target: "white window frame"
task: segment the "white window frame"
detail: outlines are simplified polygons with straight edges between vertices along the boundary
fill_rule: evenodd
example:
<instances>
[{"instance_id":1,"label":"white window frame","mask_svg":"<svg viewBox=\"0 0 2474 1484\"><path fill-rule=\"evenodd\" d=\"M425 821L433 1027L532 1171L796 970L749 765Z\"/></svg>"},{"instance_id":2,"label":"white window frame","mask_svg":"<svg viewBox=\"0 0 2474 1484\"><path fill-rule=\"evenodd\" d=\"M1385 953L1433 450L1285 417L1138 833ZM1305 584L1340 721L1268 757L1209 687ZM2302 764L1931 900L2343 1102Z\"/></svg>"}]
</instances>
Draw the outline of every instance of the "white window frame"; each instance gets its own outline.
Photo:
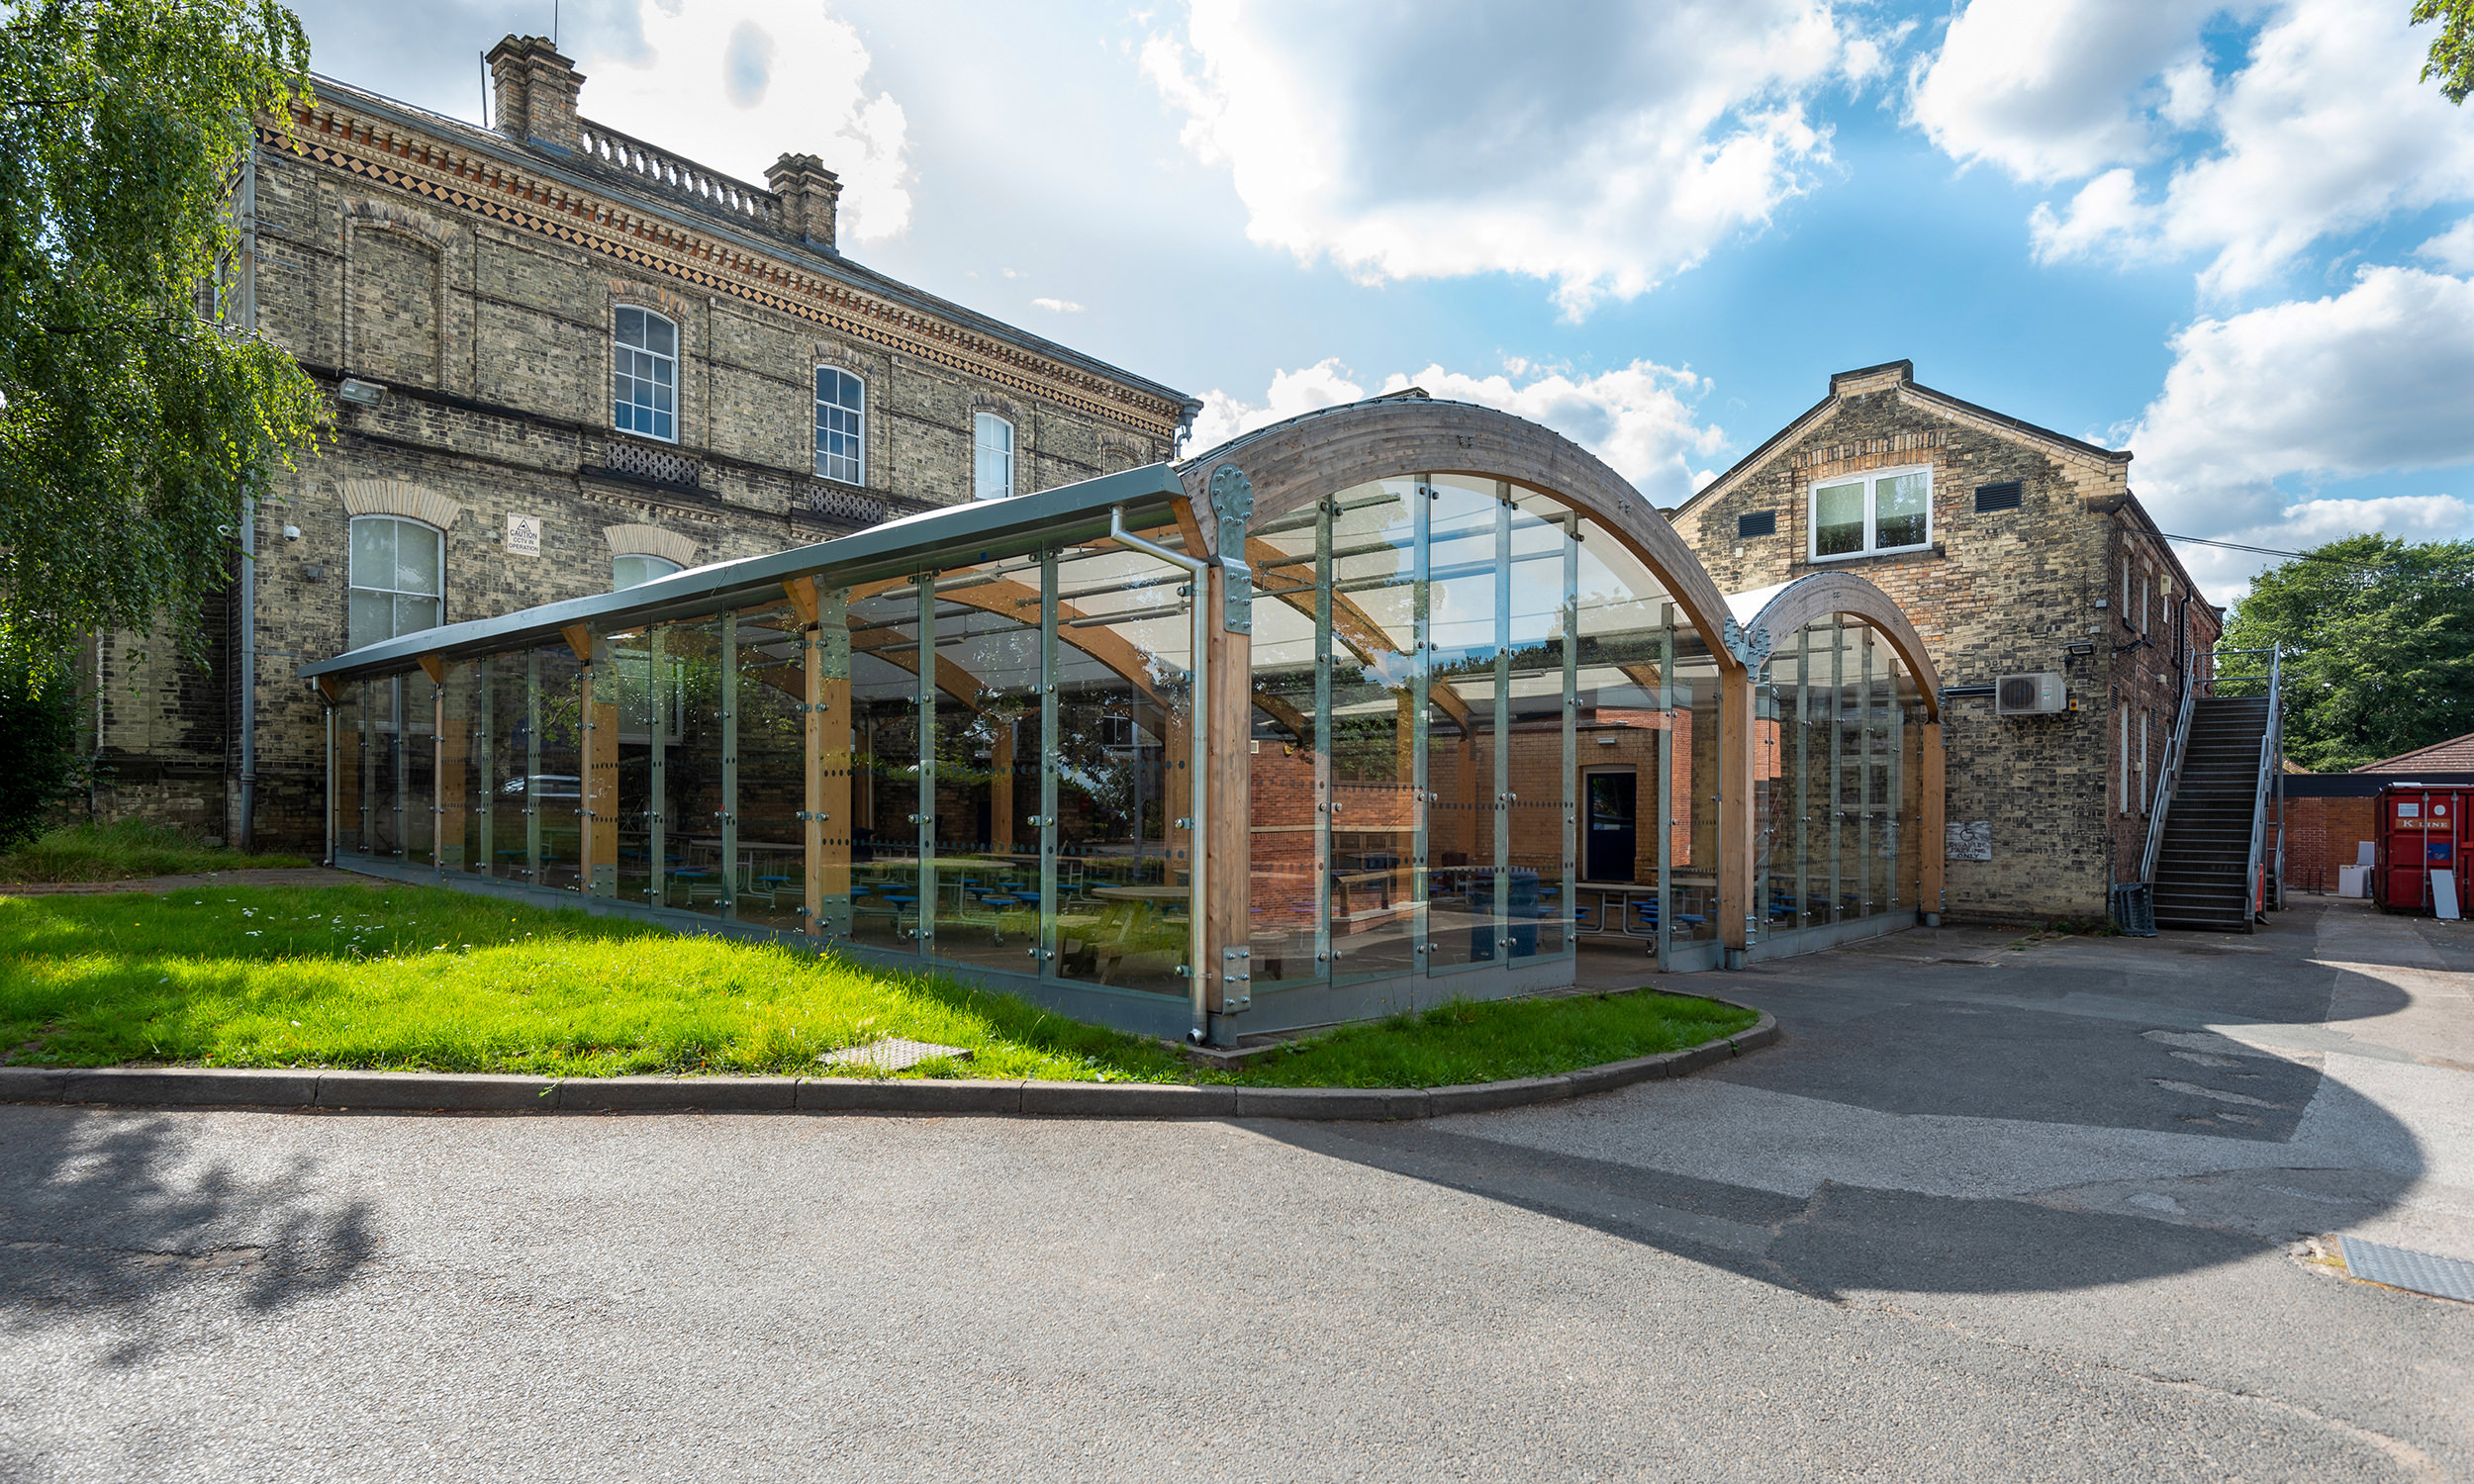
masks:
<instances>
[{"instance_id":1,"label":"white window frame","mask_svg":"<svg viewBox=\"0 0 2474 1484\"><path fill-rule=\"evenodd\" d=\"M820 362L814 367L816 379L829 371L848 378L857 387L859 402L856 408L826 402L820 394L815 397L816 421L813 473L818 477L859 487L865 486L867 463L866 445L868 387L866 378L846 367ZM850 435L856 449L852 459L855 473L848 478L829 472L827 466L828 455L822 445L825 429L822 424L828 408L849 417L851 422Z\"/></svg>"},{"instance_id":2,"label":"white window frame","mask_svg":"<svg viewBox=\"0 0 2474 1484\"><path fill-rule=\"evenodd\" d=\"M614 306L611 330L613 380L611 386L614 430L650 440L676 444L681 414L681 389L678 364L684 340L677 321L635 303ZM621 380L646 381L625 358L638 355L651 362L668 364L669 433L621 424L618 414L622 406L632 409L641 404L620 401L619 390ZM645 346L629 345L620 337L619 315L630 312L641 315L646 322L660 322L672 330L673 351L666 356ZM657 419L666 415L656 406L649 415Z\"/></svg>"},{"instance_id":3,"label":"white window frame","mask_svg":"<svg viewBox=\"0 0 2474 1484\"><path fill-rule=\"evenodd\" d=\"M2119 812L2127 816L2132 810L2130 732L2130 707L2125 704L2118 707L2119 727L2120 783L2120 797Z\"/></svg>"},{"instance_id":4,"label":"white window frame","mask_svg":"<svg viewBox=\"0 0 2474 1484\"><path fill-rule=\"evenodd\" d=\"M985 501L1010 498L1015 491L1016 456L1018 449L1018 430L1011 420L996 413L981 411L975 414L973 435L974 470L974 501ZM1001 493L993 495L984 493L985 485L981 475L982 458L998 451L989 448L982 442L982 433L992 423L1005 428L1005 445L1001 452L1003 460L1003 487Z\"/></svg>"},{"instance_id":5,"label":"white window frame","mask_svg":"<svg viewBox=\"0 0 2474 1484\"><path fill-rule=\"evenodd\" d=\"M617 552L612 557L613 571L612 592L627 591L618 583L618 564L623 561L635 561L661 564L666 570L654 572L627 587L641 586L684 570L680 563L654 553L634 552Z\"/></svg>"},{"instance_id":6,"label":"white window frame","mask_svg":"<svg viewBox=\"0 0 2474 1484\"><path fill-rule=\"evenodd\" d=\"M1811 563L1849 561L1879 555L1917 552L1931 549L1935 534L1935 491L1931 464L1867 470L1808 484L1806 498L1807 521L1807 558ZM1877 545L1877 483L1909 475L1922 475L1926 484L1926 530L1922 542L1888 547ZM1861 481L1864 491L1864 544L1857 551L1827 554L1819 552L1818 496L1821 490Z\"/></svg>"},{"instance_id":7,"label":"white window frame","mask_svg":"<svg viewBox=\"0 0 2474 1484\"><path fill-rule=\"evenodd\" d=\"M346 648L355 648L427 629L396 630L393 623L394 600L399 597L426 598L436 604L437 622L428 627L444 626L445 533L440 528L413 517L382 512L350 516L347 529L346 562ZM388 586L362 582L357 563L357 530L366 522L382 522L411 527L428 535L436 542L438 587L436 592L424 592L392 586L393 572ZM384 638L364 640L360 646L351 642L351 596L357 593L381 594L389 598L390 631Z\"/></svg>"},{"instance_id":8,"label":"white window frame","mask_svg":"<svg viewBox=\"0 0 2474 1484\"><path fill-rule=\"evenodd\" d=\"M2140 812L2142 818L2149 814L2149 780L2148 775L2150 736L2152 725L2152 712L2142 711L2141 717L2140 749L2138 770Z\"/></svg>"}]
</instances>

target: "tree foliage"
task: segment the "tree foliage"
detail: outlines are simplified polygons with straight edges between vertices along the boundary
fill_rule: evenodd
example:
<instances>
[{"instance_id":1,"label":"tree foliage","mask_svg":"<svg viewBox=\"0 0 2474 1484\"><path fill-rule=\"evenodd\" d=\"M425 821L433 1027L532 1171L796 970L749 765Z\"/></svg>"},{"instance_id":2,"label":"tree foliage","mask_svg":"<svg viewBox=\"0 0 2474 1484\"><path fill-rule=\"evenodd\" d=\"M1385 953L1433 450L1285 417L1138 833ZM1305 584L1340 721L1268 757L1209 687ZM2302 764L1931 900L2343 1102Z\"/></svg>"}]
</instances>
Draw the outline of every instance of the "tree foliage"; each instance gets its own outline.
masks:
<instances>
[{"instance_id":1,"label":"tree foliage","mask_svg":"<svg viewBox=\"0 0 2474 1484\"><path fill-rule=\"evenodd\" d=\"M2410 18L2415 25L2438 21L2441 28L2430 44L2420 81L2439 81L2443 95L2453 104L2461 105L2474 90L2474 0L2416 0Z\"/></svg>"},{"instance_id":2,"label":"tree foliage","mask_svg":"<svg viewBox=\"0 0 2474 1484\"><path fill-rule=\"evenodd\" d=\"M2474 731L2474 541L2415 543L2368 533L2335 541L2261 574L2229 618L2224 644L2230 648L2285 647L2286 745L2289 756L2317 772L2342 771Z\"/></svg>"},{"instance_id":3,"label":"tree foliage","mask_svg":"<svg viewBox=\"0 0 2474 1484\"><path fill-rule=\"evenodd\" d=\"M232 570L243 497L314 443L324 411L317 389L282 350L216 313L218 270L238 239L231 193L260 116L283 119L308 90L308 45L297 19L269 0L48 0L0 11L0 653L40 685L57 673L76 636L95 629L170 632L193 657L202 653L201 606Z\"/></svg>"}]
</instances>

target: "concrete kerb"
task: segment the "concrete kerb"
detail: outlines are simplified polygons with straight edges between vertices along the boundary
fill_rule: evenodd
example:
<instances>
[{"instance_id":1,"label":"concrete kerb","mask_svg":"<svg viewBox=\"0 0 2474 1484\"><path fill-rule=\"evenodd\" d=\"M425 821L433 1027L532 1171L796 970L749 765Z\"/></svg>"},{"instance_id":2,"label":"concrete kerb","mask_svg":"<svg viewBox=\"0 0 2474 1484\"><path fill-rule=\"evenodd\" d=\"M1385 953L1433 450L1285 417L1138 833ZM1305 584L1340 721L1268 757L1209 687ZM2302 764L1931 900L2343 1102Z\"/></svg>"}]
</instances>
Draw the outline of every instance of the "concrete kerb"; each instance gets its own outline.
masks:
<instances>
[{"instance_id":1,"label":"concrete kerb","mask_svg":"<svg viewBox=\"0 0 2474 1484\"><path fill-rule=\"evenodd\" d=\"M642 1076L563 1079L516 1075L258 1068L0 1067L0 1103L442 1113L787 1112L1187 1119L1238 1117L1400 1121L1531 1105L1607 1092L1648 1080L1681 1076L1776 1042L1775 1018L1761 1011L1754 1027L1692 1048L1602 1065L1560 1075L1424 1089L1243 1086L996 1080Z\"/></svg>"}]
</instances>

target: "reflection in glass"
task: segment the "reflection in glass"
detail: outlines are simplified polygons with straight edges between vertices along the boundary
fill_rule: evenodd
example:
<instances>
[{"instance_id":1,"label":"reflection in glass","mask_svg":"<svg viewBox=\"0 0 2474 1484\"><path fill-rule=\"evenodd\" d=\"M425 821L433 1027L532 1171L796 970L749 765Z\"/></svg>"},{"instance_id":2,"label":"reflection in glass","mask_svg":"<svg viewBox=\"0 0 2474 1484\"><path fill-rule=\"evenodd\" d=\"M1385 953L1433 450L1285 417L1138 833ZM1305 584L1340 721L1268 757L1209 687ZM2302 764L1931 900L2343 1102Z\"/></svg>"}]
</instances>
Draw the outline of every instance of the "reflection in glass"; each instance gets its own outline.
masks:
<instances>
[{"instance_id":1,"label":"reflection in glass","mask_svg":"<svg viewBox=\"0 0 2474 1484\"><path fill-rule=\"evenodd\" d=\"M797 617L787 603L735 613L731 709L735 729L733 798L728 805L732 909L737 919L785 930L803 930L805 843L801 813L806 809L804 756L805 636ZM852 725L847 705L824 715L824 725L838 742ZM828 821L828 833L847 837L850 826L846 817Z\"/></svg>"},{"instance_id":2,"label":"reflection in glass","mask_svg":"<svg viewBox=\"0 0 2474 1484\"><path fill-rule=\"evenodd\" d=\"M1320 729L1318 622L1327 633L1331 597L1319 574L1317 543L1328 544L1323 505L1319 503L1254 528L1247 543L1257 588L1252 612L1252 725L1250 745L1249 964L1252 990L1258 994L1320 980L1328 947L1317 931L1323 909L1326 842L1321 824L1328 795L1327 760Z\"/></svg>"},{"instance_id":3,"label":"reflection in glass","mask_svg":"<svg viewBox=\"0 0 2474 1484\"><path fill-rule=\"evenodd\" d=\"M1038 963L1040 882L1035 818L1038 811L1041 635L1040 562L1019 559L939 574L936 584L934 815L936 822L936 895L932 915L934 951L939 958L1016 973L1034 972Z\"/></svg>"},{"instance_id":4,"label":"reflection in glass","mask_svg":"<svg viewBox=\"0 0 2474 1484\"><path fill-rule=\"evenodd\" d=\"M1332 502L1330 571L1330 938L1334 983L1408 974L1417 968L1414 881L1416 842L1425 817L1417 766L1424 674L1416 656L1419 562L1415 482L1392 479L1344 491Z\"/></svg>"},{"instance_id":5,"label":"reflection in glass","mask_svg":"<svg viewBox=\"0 0 2474 1484\"><path fill-rule=\"evenodd\" d=\"M921 819L925 806L921 788L920 586L907 582L855 589L847 609L852 726L851 939L864 945L906 953L921 952Z\"/></svg>"}]
</instances>

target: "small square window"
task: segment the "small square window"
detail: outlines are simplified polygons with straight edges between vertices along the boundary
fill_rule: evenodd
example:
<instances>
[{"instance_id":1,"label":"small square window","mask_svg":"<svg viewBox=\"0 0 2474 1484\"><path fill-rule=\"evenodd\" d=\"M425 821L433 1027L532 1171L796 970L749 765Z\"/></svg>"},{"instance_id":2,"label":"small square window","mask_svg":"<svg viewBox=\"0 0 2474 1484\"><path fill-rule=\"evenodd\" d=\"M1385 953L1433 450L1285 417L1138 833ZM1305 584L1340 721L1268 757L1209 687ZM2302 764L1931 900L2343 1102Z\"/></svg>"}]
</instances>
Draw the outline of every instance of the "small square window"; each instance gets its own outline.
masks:
<instances>
[{"instance_id":1,"label":"small square window","mask_svg":"<svg viewBox=\"0 0 2474 1484\"><path fill-rule=\"evenodd\" d=\"M1738 522L1738 539L1771 536L1776 533L1776 513L1773 510L1741 513Z\"/></svg>"},{"instance_id":2,"label":"small square window","mask_svg":"<svg viewBox=\"0 0 2474 1484\"><path fill-rule=\"evenodd\" d=\"M2023 487L2022 482L2013 481L1978 487L1975 491L1974 511L1981 513L2018 510L2022 507Z\"/></svg>"}]
</instances>

